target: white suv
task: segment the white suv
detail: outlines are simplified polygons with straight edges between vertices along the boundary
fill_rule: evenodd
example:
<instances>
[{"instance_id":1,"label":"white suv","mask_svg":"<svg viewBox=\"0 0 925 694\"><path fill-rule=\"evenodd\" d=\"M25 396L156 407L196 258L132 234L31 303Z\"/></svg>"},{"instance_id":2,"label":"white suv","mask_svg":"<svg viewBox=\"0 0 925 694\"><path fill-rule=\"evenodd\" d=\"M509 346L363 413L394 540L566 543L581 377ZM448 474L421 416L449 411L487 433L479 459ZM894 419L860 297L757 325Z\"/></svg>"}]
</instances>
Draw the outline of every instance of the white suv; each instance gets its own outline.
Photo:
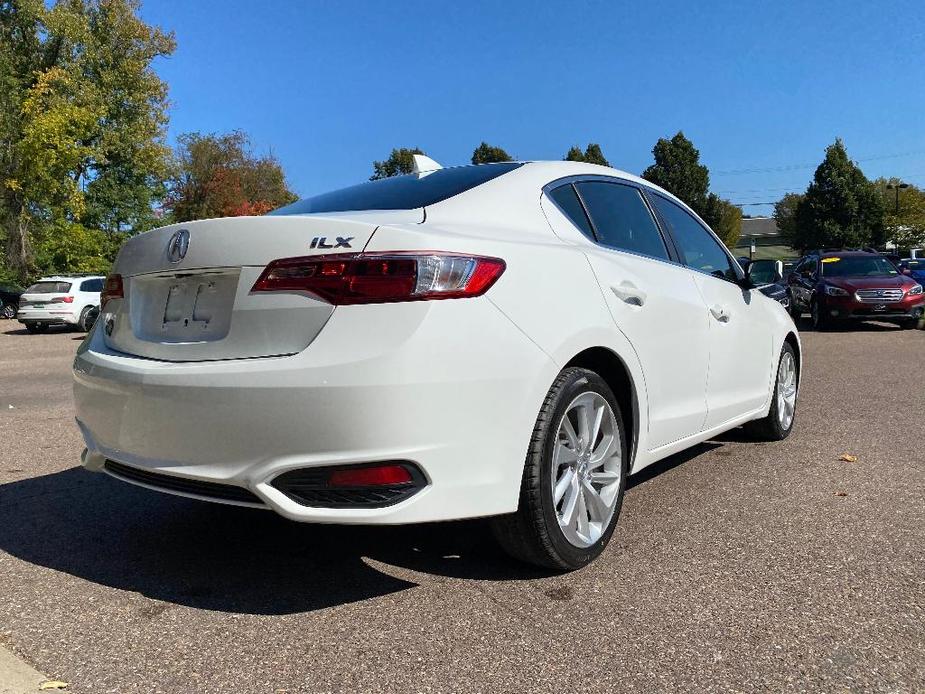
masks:
<instances>
[{"instance_id":1,"label":"white suv","mask_svg":"<svg viewBox=\"0 0 925 694\"><path fill-rule=\"evenodd\" d=\"M21 296L17 318L31 334L45 331L51 325L72 325L83 331L89 331L99 313L100 297L104 279L102 276L54 276L41 279L29 287Z\"/></svg>"}]
</instances>

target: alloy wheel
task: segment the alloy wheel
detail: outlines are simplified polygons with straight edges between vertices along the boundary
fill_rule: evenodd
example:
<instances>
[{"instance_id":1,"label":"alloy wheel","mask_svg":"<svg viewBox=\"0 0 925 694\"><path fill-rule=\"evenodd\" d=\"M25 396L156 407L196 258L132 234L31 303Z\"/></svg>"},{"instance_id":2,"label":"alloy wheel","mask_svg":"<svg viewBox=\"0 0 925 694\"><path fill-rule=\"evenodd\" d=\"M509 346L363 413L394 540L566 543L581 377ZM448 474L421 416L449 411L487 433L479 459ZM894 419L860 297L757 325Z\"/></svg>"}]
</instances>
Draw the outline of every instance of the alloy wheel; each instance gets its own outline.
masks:
<instances>
[{"instance_id":1,"label":"alloy wheel","mask_svg":"<svg viewBox=\"0 0 925 694\"><path fill-rule=\"evenodd\" d=\"M14 306L10 304L2 305L2 309L0 309L0 317L7 319L12 319L16 317L16 310Z\"/></svg>"},{"instance_id":2,"label":"alloy wheel","mask_svg":"<svg viewBox=\"0 0 925 694\"><path fill-rule=\"evenodd\" d=\"M612 520L619 495L622 473L622 447L621 434L613 409L604 397L595 392L585 392L575 398L566 410L560 422L554 448L551 470L551 491L560 530L571 545L588 548L600 539Z\"/></svg>"},{"instance_id":3,"label":"alloy wheel","mask_svg":"<svg viewBox=\"0 0 925 694\"><path fill-rule=\"evenodd\" d=\"M787 431L793 423L797 391L797 375L794 357L789 351L784 351L780 363L777 376L777 410L778 420L782 430Z\"/></svg>"}]
</instances>

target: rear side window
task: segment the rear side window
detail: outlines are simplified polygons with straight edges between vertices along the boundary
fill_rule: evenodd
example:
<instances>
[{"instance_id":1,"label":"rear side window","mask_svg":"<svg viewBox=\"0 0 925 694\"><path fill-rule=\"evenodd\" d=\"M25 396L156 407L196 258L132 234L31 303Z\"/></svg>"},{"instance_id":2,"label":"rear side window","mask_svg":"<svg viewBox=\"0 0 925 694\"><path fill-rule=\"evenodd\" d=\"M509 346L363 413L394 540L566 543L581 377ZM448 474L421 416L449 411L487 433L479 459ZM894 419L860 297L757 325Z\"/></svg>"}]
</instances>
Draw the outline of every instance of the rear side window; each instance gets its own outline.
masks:
<instances>
[{"instance_id":1,"label":"rear side window","mask_svg":"<svg viewBox=\"0 0 925 694\"><path fill-rule=\"evenodd\" d=\"M595 240L594 233L580 201L574 188L571 184L566 184L549 192L549 196L558 206L565 215L588 237L592 240Z\"/></svg>"},{"instance_id":2,"label":"rear side window","mask_svg":"<svg viewBox=\"0 0 925 694\"><path fill-rule=\"evenodd\" d=\"M669 258L667 249L656 224L638 189L631 186L600 181L583 181L575 185L587 208L597 236L598 242L609 247L641 254L665 260Z\"/></svg>"},{"instance_id":3,"label":"rear side window","mask_svg":"<svg viewBox=\"0 0 925 694\"><path fill-rule=\"evenodd\" d=\"M717 240L688 212L674 203L658 195L653 195L654 204L671 228L676 244L685 264L694 269L726 280L737 281L738 275L731 259Z\"/></svg>"},{"instance_id":4,"label":"rear side window","mask_svg":"<svg viewBox=\"0 0 925 694\"><path fill-rule=\"evenodd\" d=\"M523 163L496 163L490 164L447 168L423 174L411 174L372 181L297 201L270 213L272 215L294 215L329 212L371 210L401 210L421 208L437 203L464 192L520 167Z\"/></svg>"},{"instance_id":5,"label":"rear side window","mask_svg":"<svg viewBox=\"0 0 925 694\"><path fill-rule=\"evenodd\" d=\"M81 283L80 290L86 292L101 292L103 287L103 280L98 278L96 279L86 280Z\"/></svg>"},{"instance_id":6,"label":"rear side window","mask_svg":"<svg viewBox=\"0 0 925 694\"><path fill-rule=\"evenodd\" d=\"M47 281L40 281L30 286L25 293L44 294L67 293L71 290L71 284L67 282Z\"/></svg>"}]
</instances>

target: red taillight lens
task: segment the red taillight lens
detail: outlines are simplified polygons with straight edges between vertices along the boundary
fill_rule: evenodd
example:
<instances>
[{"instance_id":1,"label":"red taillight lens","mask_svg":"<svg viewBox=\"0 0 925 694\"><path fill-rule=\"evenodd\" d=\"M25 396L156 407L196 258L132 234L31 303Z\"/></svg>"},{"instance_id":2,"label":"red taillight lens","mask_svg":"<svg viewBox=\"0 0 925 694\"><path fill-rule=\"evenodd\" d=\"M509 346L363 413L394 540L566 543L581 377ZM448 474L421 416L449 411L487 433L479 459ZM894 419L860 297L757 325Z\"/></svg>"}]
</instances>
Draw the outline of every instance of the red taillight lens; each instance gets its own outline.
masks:
<instances>
[{"instance_id":1,"label":"red taillight lens","mask_svg":"<svg viewBox=\"0 0 925 694\"><path fill-rule=\"evenodd\" d=\"M106 277L103 289L101 293L101 308L105 306L110 299L119 298L124 298L124 289L122 276L119 274L112 274Z\"/></svg>"},{"instance_id":2,"label":"red taillight lens","mask_svg":"<svg viewBox=\"0 0 925 694\"><path fill-rule=\"evenodd\" d=\"M383 486L410 483L414 480L412 475L404 466L394 464L365 467L333 469L328 478L328 485L332 487L358 487Z\"/></svg>"},{"instance_id":3,"label":"red taillight lens","mask_svg":"<svg viewBox=\"0 0 925 694\"><path fill-rule=\"evenodd\" d=\"M57 297L52 299L50 303L73 303L75 297L71 296L64 296L62 297Z\"/></svg>"},{"instance_id":4,"label":"red taillight lens","mask_svg":"<svg viewBox=\"0 0 925 694\"><path fill-rule=\"evenodd\" d=\"M497 258L443 253L391 252L371 254L340 254L280 259L269 264L252 288L252 292L307 292L335 305L393 302L475 297L485 293L505 270L505 261Z\"/></svg>"}]
</instances>

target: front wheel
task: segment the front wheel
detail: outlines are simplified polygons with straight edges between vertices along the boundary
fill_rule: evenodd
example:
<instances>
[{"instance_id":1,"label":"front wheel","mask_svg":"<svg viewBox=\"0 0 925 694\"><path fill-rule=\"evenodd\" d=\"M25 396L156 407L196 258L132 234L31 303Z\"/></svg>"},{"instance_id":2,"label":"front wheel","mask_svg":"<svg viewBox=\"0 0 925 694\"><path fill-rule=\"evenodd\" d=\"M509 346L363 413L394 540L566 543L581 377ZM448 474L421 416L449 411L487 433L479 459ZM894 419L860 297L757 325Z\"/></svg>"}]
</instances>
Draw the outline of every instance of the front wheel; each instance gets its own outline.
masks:
<instances>
[{"instance_id":1,"label":"front wheel","mask_svg":"<svg viewBox=\"0 0 925 694\"><path fill-rule=\"evenodd\" d=\"M824 314L823 309L819 304L818 299L813 299L811 305L810 311L813 329L817 331L825 330L829 324Z\"/></svg>"},{"instance_id":2,"label":"front wheel","mask_svg":"<svg viewBox=\"0 0 925 694\"><path fill-rule=\"evenodd\" d=\"M794 349L789 343L785 342L782 348L778 366L773 397L768 415L761 419L750 422L745 425L746 430L754 439L762 441L777 441L782 440L788 436L792 430L794 421L799 377L796 357Z\"/></svg>"},{"instance_id":3,"label":"front wheel","mask_svg":"<svg viewBox=\"0 0 925 694\"><path fill-rule=\"evenodd\" d=\"M12 319L16 317L17 311L16 306L12 304L4 304L0 301L0 318L7 319Z\"/></svg>"},{"instance_id":4,"label":"front wheel","mask_svg":"<svg viewBox=\"0 0 925 694\"><path fill-rule=\"evenodd\" d=\"M599 375L586 369L571 367L562 371L549 390L536 422L525 465L517 513L493 519L493 532L502 547L515 558L540 566L561 570L574 570L586 565L602 552L613 534L622 504L627 474L627 444L620 408L611 390Z\"/></svg>"}]
</instances>

